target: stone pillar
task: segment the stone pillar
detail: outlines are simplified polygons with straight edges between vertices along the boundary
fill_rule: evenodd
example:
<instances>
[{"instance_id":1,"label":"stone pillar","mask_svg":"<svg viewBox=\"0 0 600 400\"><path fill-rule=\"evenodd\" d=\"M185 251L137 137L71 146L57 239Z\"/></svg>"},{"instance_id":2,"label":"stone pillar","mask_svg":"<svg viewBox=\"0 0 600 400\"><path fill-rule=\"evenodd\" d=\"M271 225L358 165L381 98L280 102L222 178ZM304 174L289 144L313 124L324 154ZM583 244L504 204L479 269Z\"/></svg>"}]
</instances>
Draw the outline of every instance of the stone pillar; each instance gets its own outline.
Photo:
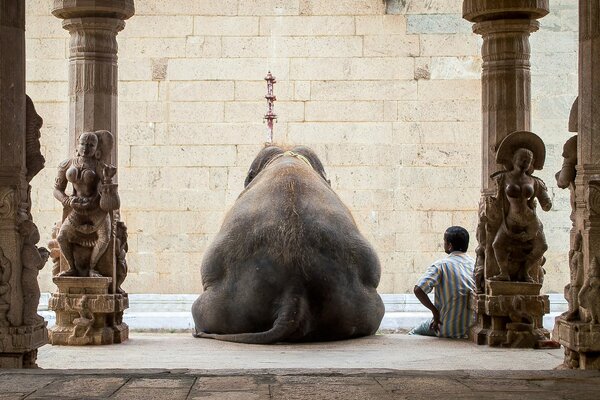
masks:
<instances>
[{"instance_id":1,"label":"stone pillar","mask_svg":"<svg viewBox=\"0 0 600 400\"><path fill-rule=\"evenodd\" d=\"M527 148L534 153L533 169L542 169L545 153L543 142L530 131L531 121L530 113L531 107L530 49L529 40L530 33L537 31L539 25L536 20L549 13L549 0L463 0L463 17L474 24L473 31L483 37L482 57L483 61L482 86L482 195L479 214L480 221L477 230L478 241L476 271L477 294L472 298L472 306L478 314L477 324L472 333L475 343L507 347L538 347L549 334L542 327L543 314L549 311L548 297L539 294L543 277L541 270L542 257L527 265L516 266L515 258L525 259L528 254L512 255L506 261L515 272L508 278L507 272L501 269L492 245L506 216L507 199L503 191L502 173L507 169L513 154L508 148ZM520 269L532 269L528 277ZM542 208L546 210L552 204L548 201ZM546 245L539 243L540 249Z\"/></svg>"},{"instance_id":2,"label":"stone pillar","mask_svg":"<svg viewBox=\"0 0 600 400\"><path fill-rule=\"evenodd\" d=\"M119 287L125 278L127 268L125 258L127 247L126 227L120 219L116 172L118 140L117 132L118 98L117 44L116 35L126 26L124 21L134 14L134 0L54 0L53 15L64 20L62 25L70 34L69 79L69 157L59 167L54 195L63 205L63 220L57 226L50 244L58 275L53 279L60 289L50 299L50 308L57 313L57 325L50 330L50 340L52 344L68 345L120 343L128 339L128 327L122 320L123 312L128 304L127 294ZM74 192L71 196L68 184L81 186L90 185L81 192L91 192L92 196ZM76 149L84 142L96 149L86 156ZM95 178L93 183L79 182L77 177L85 171Z\"/></svg>"},{"instance_id":3,"label":"stone pillar","mask_svg":"<svg viewBox=\"0 0 600 400\"><path fill-rule=\"evenodd\" d=\"M42 169L44 160L39 151L39 131L42 121L25 93L25 1L0 0L0 281L0 368L36 367L37 348L47 343L46 323L36 312L39 301L39 288L37 284L37 273L43 266L47 258L46 250L35 247L40 235L32 220L30 212L31 207L29 180Z\"/></svg>"},{"instance_id":4,"label":"stone pillar","mask_svg":"<svg viewBox=\"0 0 600 400\"><path fill-rule=\"evenodd\" d=\"M495 188L490 176L500 168L495 160L497 147L508 134L515 131L529 131L531 127L531 105L530 50L529 38L530 33L537 31L540 24L535 20L544 16L549 12L548 0L463 0L463 18L474 23L473 31L483 37L482 55L483 61L482 84L482 192L487 195Z\"/></svg>"},{"instance_id":5,"label":"stone pillar","mask_svg":"<svg viewBox=\"0 0 600 400\"><path fill-rule=\"evenodd\" d=\"M574 222L570 256L571 281L565 290L570 306L570 312L557 317L553 335L565 348L565 365L570 368L593 369L600 369L600 5L597 1L579 0L579 82L577 155L576 176L574 182Z\"/></svg>"},{"instance_id":6,"label":"stone pillar","mask_svg":"<svg viewBox=\"0 0 600 400\"><path fill-rule=\"evenodd\" d=\"M134 0L54 0L53 15L64 20L62 27L70 32L69 77L69 155L73 154L77 145L77 140L81 133L106 130L112 133L117 144L118 140L117 118L118 82L117 51L118 49L116 35L125 27L125 21L134 14ZM110 163L117 165L117 145L113 146Z\"/></svg>"}]
</instances>

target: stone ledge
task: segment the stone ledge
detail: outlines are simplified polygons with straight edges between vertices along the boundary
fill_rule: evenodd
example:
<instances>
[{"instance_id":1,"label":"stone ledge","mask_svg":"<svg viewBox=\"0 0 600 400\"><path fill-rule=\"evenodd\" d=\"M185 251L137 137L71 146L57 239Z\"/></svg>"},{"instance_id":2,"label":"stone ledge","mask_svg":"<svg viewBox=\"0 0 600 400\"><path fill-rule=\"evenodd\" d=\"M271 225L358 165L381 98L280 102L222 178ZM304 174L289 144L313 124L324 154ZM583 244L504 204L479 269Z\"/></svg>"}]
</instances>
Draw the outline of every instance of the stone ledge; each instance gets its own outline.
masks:
<instances>
[{"instance_id":1,"label":"stone ledge","mask_svg":"<svg viewBox=\"0 0 600 400\"><path fill-rule=\"evenodd\" d=\"M190 330L193 326L193 320L191 314L191 306L198 296L197 294L129 294L129 300L130 308L125 311L124 320L132 330ZM386 312L380 328L386 330L409 329L425 320L431 316L429 311L421 305L413 294L382 294ZM544 328L551 330L554 325L555 318L568 308L567 302L561 294L549 294L550 304L550 313L544 316ZM43 293L40 301L39 312L48 322L49 327L54 326L56 318L54 312L48 310L49 293Z\"/></svg>"}]
</instances>

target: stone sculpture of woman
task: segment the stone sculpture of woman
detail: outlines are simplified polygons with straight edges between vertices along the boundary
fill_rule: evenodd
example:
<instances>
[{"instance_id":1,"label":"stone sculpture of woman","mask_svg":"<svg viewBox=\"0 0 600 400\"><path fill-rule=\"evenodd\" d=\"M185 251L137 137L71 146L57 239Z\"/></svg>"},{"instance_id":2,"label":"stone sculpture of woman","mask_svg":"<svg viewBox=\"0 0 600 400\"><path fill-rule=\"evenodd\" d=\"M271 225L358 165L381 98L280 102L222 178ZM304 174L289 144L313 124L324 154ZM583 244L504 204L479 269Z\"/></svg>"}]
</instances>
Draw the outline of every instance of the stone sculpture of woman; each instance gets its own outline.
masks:
<instances>
[{"instance_id":1,"label":"stone sculpture of woman","mask_svg":"<svg viewBox=\"0 0 600 400\"><path fill-rule=\"evenodd\" d=\"M495 201L501 219L498 223L497 230L494 236L492 245L499 270L498 274L490 278L491 280L536 282L532 274L536 269L540 269L543 262L543 255L547 249L547 245L543 230L543 226L536 213L536 198L544 211L549 211L552 205L547 189L542 180L532 175L532 171L542 169L545 156L545 148L541 139L535 133L522 131L512 133L505 138L498 147L496 161L505 166L505 170L494 174L498 191Z\"/></svg>"},{"instance_id":2,"label":"stone sculpture of woman","mask_svg":"<svg viewBox=\"0 0 600 400\"><path fill-rule=\"evenodd\" d=\"M112 183L112 179L116 172L116 168L103 160L109 157L113 142L113 135L107 131L98 131L81 133L76 157L64 161L59 165L54 192L54 197L63 204L65 217L56 239L69 267L58 276L101 276L96 269L98 262L109 246L112 230L111 212L119 208L120 203L116 189L117 185ZM88 258L81 255L79 248L88 248L92 250L88 260L81 261ZM69 182L72 186L72 194L68 195L65 191Z\"/></svg>"}]
</instances>

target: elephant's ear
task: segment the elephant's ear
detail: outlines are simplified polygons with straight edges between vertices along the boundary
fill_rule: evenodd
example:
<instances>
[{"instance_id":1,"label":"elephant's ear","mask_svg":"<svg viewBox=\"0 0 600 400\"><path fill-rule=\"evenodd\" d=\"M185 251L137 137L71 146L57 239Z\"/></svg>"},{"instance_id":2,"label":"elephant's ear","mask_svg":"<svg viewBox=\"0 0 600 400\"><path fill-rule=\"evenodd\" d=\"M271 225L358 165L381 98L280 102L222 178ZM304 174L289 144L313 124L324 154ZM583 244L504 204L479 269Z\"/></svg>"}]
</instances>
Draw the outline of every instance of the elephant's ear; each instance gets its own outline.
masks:
<instances>
[{"instance_id":1,"label":"elephant's ear","mask_svg":"<svg viewBox=\"0 0 600 400\"><path fill-rule=\"evenodd\" d=\"M256 172L251 168L250 168L245 179L244 186L245 189L254 178L256 176Z\"/></svg>"},{"instance_id":2,"label":"elephant's ear","mask_svg":"<svg viewBox=\"0 0 600 400\"><path fill-rule=\"evenodd\" d=\"M316 172L331 186L331 182L328 178L323 165L321 161L317 155L313 150L308 147L304 146L295 146L292 151L300 154L308 159Z\"/></svg>"},{"instance_id":3,"label":"elephant's ear","mask_svg":"<svg viewBox=\"0 0 600 400\"><path fill-rule=\"evenodd\" d=\"M261 150L253 161L248 171L244 184L244 188L246 188L262 170L269 162L272 158L279 154L283 154L284 150L277 146L267 146Z\"/></svg>"}]
</instances>

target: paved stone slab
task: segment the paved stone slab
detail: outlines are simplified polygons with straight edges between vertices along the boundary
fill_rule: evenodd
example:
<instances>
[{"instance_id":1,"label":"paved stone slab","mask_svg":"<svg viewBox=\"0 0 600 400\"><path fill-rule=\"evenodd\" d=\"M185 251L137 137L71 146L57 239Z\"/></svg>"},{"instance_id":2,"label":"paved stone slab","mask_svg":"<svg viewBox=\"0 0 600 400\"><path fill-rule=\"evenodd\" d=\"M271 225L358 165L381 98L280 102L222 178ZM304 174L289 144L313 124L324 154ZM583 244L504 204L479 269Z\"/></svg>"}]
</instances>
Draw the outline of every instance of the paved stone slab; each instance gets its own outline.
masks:
<instances>
[{"instance_id":1,"label":"paved stone slab","mask_svg":"<svg viewBox=\"0 0 600 400\"><path fill-rule=\"evenodd\" d=\"M56 379L50 384L35 391L28 399L49 399L47 398L57 399L107 398L116 392L127 381L127 377L109 376L100 376L102 377L90 376L81 377L79 376L72 376L67 379ZM22 380L26 376L21 376Z\"/></svg>"},{"instance_id":2,"label":"paved stone slab","mask_svg":"<svg viewBox=\"0 0 600 400\"><path fill-rule=\"evenodd\" d=\"M129 388L125 387L118 391L115 395L110 397L111 399L128 400L149 400L147 399L158 400L186 399L189 393L189 389L185 389L179 388L175 389L171 388Z\"/></svg>"},{"instance_id":3,"label":"paved stone slab","mask_svg":"<svg viewBox=\"0 0 600 400\"><path fill-rule=\"evenodd\" d=\"M377 385L366 385L368 386L352 385L348 386L342 385L332 385L320 383L316 378L312 384L286 385L276 386L272 388L272 399L283 400L305 400L309 399L338 400L380 400L391 399L392 394L381 387Z\"/></svg>"},{"instance_id":4,"label":"paved stone slab","mask_svg":"<svg viewBox=\"0 0 600 400\"><path fill-rule=\"evenodd\" d=\"M196 382L193 388L194 391L250 391L255 390L261 385L254 376L224 376L222 377L200 377Z\"/></svg>"},{"instance_id":5,"label":"paved stone slab","mask_svg":"<svg viewBox=\"0 0 600 400\"><path fill-rule=\"evenodd\" d=\"M30 393L51 383L55 379L50 376L40 376L34 381L27 375L2 375L0 378L0 394L13 393L17 392L26 393Z\"/></svg>"},{"instance_id":6,"label":"paved stone slab","mask_svg":"<svg viewBox=\"0 0 600 400\"><path fill-rule=\"evenodd\" d=\"M194 378L188 378L190 379L172 378L165 379L163 378L135 378L131 380L127 383L126 387L130 389L145 388L153 388L176 389L185 389L189 391L194 383Z\"/></svg>"},{"instance_id":7,"label":"paved stone slab","mask_svg":"<svg viewBox=\"0 0 600 400\"><path fill-rule=\"evenodd\" d=\"M29 392L0 393L0 399L94 399L98 398L119 399L177 399L260 400L300 400L374 399L379 400L446 399L450 398L471 399L524 399L530 400L595 399L600 391L600 372L578 371L409 371L350 369L281 370L31 370L0 370L0 382L18 382L17 388L24 384L32 388Z\"/></svg>"},{"instance_id":8,"label":"paved stone slab","mask_svg":"<svg viewBox=\"0 0 600 400\"><path fill-rule=\"evenodd\" d=\"M426 387L431 384L432 379L431 377L403 376L398 377L383 377L377 378L377 382L379 382L383 388L395 393L408 393L423 394ZM446 394L457 393L462 393L466 391L470 391L469 387L453 379L449 379L438 376L436 380L436 386L443 387Z\"/></svg>"},{"instance_id":9,"label":"paved stone slab","mask_svg":"<svg viewBox=\"0 0 600 400\"><path fill-rule=\"evenodd\" d=\"M188 396L187 400L212 400L210 399L219 400L264 400L271 399L268 389L267 392L212 392L208 392L192 393Z\"/></svg>"}]
</instances>

